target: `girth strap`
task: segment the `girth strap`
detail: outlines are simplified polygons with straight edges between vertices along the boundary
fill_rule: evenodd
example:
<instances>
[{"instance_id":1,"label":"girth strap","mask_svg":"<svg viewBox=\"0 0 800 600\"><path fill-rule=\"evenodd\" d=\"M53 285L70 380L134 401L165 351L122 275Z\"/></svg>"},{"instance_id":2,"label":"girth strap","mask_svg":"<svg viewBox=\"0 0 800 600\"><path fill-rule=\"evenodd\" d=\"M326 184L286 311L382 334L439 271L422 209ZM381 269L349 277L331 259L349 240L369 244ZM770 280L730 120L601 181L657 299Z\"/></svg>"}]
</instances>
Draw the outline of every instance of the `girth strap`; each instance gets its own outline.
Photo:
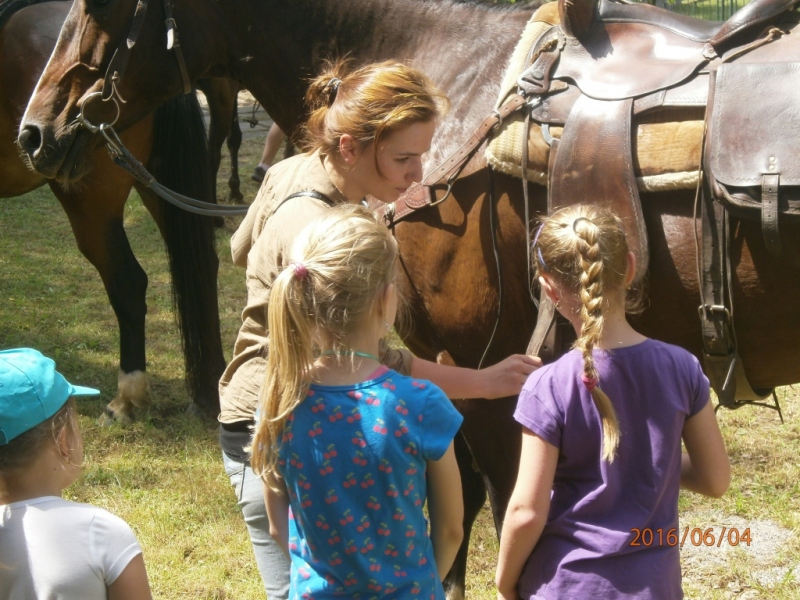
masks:
<instances>
[{"instance_id":1,"label":"girth strap","mask_svg":"<svg viewBox=\"0 0 800 600\"><path fill-rule=\"evenodd\" d=\"M714 200L706 186L704 185L700 210L702 244L699 255L701 303L699 310L702 331L704 366L712 387L718 398L720 405L733 409L749 404L764 406L781 412L774 390L753 390L745 374L742 360L738 353L734 322L733 300L731 291L732 269L730 254L730 225L728 212L722 204ZM774 406L759 402L772 394Z\"/></svg>"}]
</instances>

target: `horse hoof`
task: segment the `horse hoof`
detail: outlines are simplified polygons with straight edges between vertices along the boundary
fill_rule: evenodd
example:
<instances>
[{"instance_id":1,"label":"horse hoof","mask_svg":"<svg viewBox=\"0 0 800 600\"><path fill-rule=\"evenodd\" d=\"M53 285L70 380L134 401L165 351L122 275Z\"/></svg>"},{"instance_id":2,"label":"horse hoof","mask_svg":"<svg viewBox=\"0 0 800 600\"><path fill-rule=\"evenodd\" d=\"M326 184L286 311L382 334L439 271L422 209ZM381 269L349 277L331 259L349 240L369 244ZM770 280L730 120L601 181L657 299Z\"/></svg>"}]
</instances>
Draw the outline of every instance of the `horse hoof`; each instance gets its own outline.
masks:
<instances>
[{"instance_id":1,"label":"horse hoof","mask_svg":"<svg viewBox=\"0 0 800 600\"><path fill-rule=\"evenodd\" d=\"M242 193L237 191L238 192L230 191L228 202L235 204L244 204L244 197Z\"/></svg>"},{"instance_id":2,"label":"horse hoof","mask_svg":"<svg viewBox=\"0 0 800 600\"><path fill-rule=\"evenodd\" d=\"M147 410L150 405L150 390L146 375L143 371L134 371L128 374L120 371L118 381L118 391L116 396L107 406L104 413L99 420L100 426L108 426L117 423L127 426L133 422L134 410L137 414Z\"/></svg>"},{"instance_id":3,"label":"horse hoof","mask_svg":"<svg viewBox=\"0 0 800 600\"><path fill-rule=\"evenodd\" d=\"M98 420L98 424L102 427L109 427L117 423L118 423L124 426L128 426L132 424L132 420L130 416L118 413L108 405L105 409L103 413Z\"/></svg>"}]
</instances>

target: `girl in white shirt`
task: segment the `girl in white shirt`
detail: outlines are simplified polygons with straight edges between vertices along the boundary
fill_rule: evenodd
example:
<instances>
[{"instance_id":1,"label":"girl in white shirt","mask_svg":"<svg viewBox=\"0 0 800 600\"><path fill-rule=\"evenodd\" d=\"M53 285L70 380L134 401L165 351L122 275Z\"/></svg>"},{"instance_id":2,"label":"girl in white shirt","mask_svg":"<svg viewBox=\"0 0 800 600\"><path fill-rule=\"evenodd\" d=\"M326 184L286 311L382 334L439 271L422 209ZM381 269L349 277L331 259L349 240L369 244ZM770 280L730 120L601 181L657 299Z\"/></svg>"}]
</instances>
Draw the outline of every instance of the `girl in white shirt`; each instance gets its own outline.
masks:
<instances>
[{"instance_id":1,"label":"girl in white shirt","mask_svg":"<svg viewBox=\"0 0 800 600\"><path fill-rule=\"evenodd\" d=\"M99 394L97 390L70 385L56 370L54 362L32 348L0 351L0 598L46 598L50 600L152 600L141 548L129 526L121 519L100 508L61 499L62 492L78 478L83 457L83 445L73 396Z\"/></svg>"}]
</instances>

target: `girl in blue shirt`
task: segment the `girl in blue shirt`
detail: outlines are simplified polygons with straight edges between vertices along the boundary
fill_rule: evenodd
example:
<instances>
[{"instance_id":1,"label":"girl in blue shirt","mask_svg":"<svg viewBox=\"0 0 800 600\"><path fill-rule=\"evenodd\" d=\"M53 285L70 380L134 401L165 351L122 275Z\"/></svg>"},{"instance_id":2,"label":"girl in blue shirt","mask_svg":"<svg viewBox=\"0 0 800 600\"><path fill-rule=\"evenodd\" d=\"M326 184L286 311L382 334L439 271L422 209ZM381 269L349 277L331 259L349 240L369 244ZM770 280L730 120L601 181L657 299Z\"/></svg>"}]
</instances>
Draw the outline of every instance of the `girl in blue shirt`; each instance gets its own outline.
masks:
<instances>
[{"instance_id":1,"label":"girl in blue shirt","mask_svg":"<svg viewBox=\"0 0 800 600\"><path fill-rule=\"evenodd\" d=\"M463 510L453 439L463 419L440 389L429 382L404 376L381 365L377 357L379 341L394 324L398 300L394 283L398 259L397 246L389 231L362 208L347 205L331 209L328 216L308 226L297 242L288 267L275 280L269 301L270 348L252 457L254 469L263 475L271 534L289 555L292 563L290 597L315 599L335 597L444 599L441 581L451 566L461 542ZM422 509L427 500L430 519L430 531Z\"/></svg>"}]
</instances>

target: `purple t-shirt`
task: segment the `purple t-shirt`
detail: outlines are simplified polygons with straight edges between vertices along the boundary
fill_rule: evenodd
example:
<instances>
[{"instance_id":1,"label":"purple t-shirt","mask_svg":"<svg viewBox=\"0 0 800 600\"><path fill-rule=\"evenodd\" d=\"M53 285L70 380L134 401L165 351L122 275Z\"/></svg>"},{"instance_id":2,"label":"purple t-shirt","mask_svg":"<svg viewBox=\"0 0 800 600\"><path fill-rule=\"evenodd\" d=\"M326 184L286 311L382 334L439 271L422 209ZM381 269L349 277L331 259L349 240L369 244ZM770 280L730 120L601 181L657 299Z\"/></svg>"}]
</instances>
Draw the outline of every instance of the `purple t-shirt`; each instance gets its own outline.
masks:
<instances>
[{"instance_id":1,"label":"purple t-shirt","mask_svg":"<svg viewBox=\"0 0 800 600\"><path fill-rule=\"evenodd\" d=\"M668 599L683 598L678 546L668 544L667 533L678 526L678 498L680 482L681 436L685 420L699 412L709 400L709 383L695 357L681 348L649 339L637 345L594 353L601 388L613 402L620 426L620 444L613 464L602 460L602 428L600 416L581 379L584 360L577 349L531 375L522 390L515 415L516 420L559 450L547 524L518 581L521 598L615 598ZM633 529L652 529L655 540L650 546L632 546Z\"/></svg>"}]
</instances>

